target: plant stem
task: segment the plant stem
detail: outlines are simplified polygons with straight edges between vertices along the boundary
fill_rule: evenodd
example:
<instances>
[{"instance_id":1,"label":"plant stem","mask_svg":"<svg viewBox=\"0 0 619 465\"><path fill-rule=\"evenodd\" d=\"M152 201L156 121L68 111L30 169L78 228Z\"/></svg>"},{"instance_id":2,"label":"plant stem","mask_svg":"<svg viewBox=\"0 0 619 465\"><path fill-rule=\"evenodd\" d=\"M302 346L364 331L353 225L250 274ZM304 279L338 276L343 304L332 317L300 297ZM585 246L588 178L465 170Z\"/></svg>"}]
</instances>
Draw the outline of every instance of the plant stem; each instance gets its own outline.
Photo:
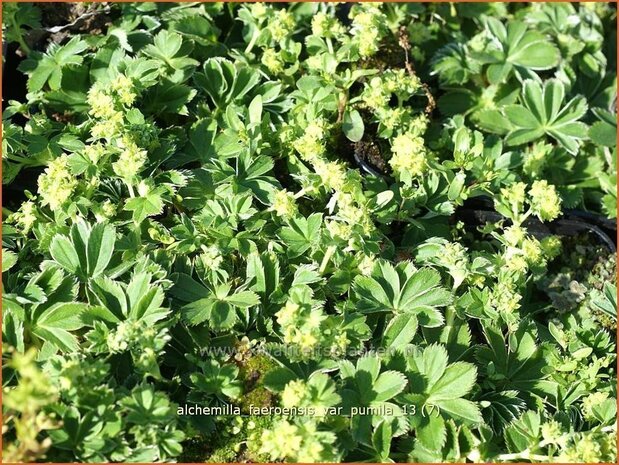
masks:
<instances>
[{"instance_id":1,"label":"plant stem","mask_svg":"<svg viewBox=\"0 0 619 465\"><path fill-rule=\"evenodd\" d=\"M17 38L17 42L18 42L20 47L25 54L28 55L31 53L31 50L23 38L23 36L18 24L15 20L15 18L13 14L11 17L11 23L16 33Z\"/></svg>"},{"instance_id":2,"label":"plant stem","mask_svg":"<svg viewBox=\"0 0 619 465\"><path fill-rule=\"evenodd\" d=\"M506 454L502 454L496 457L498 460L503 461L522 459L529 460L548 461L549 457L550 456L538 454L532 454L529 449L524 449L526 450L516 453Z\"/></svg>"},{"instance_id":3,"label":"plant stem","mask_svg":"<svg viewBox=\"0 0 619 465\"><path fill-rule=\"evenodd\" d=\"M336 246L332 245L333 246L329 246L324 256L320 265L319 272L322 276L332 256L336 249Z\"/></svg>"},{"instance_id":4,"label":"plant stem","mask_svg":"<svg viewBox=\"0 0 619 465\"><path fill-rule=\"evenodd\" d=\"M260 32L257 27L253 33L252 37L245 50L245 53L249 54L253 48L260 34Z\"/></svg>"}]
</instances>

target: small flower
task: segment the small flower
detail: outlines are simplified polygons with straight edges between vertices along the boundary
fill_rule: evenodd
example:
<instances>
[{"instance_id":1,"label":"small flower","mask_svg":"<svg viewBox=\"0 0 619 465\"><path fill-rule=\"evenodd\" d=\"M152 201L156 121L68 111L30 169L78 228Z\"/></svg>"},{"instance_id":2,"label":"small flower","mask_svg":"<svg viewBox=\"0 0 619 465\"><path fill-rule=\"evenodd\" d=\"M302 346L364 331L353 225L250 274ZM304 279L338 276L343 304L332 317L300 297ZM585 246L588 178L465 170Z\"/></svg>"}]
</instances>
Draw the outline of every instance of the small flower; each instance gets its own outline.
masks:
<instances>
[{"instance_id":1,"label":"small flower","mask_svg":"<svg viewBox=\"0 0 619 465\"><path fill-rule=\"evenodd\" d=\"M10 221L13 222L22 230L23 234L27 234L30 230L36 221L36 206L34 202L28 200L21 205L19 210L11 215Z\"/></svg>"},{"instance_id":2,"label":"small flower","mask_svg":"<svg viewBox=\"0 0 619 465\"><path fill-rule=\"evenodd\" d=\"M280 42L289 36L293 32L295 25L295 21L293 15L285 9L280 9L272 18L267 27L271 34L271 35L276 42Z\"/></svg>"},{"instance_id":3,"label":"small flower","mask_svg":"<svg viewBox=\"0 0 619 465\"><path fill-rule=\"evenodd\" d=\"M340 36L344 31L344 29L340 22L335 17L329 16L323 12L317 12L312 19L311 25L312 29L312 34L319 37L330 38Z\"/></svg>"},{"instance_id":4,"label":"small flower","mask_svg":"<svg viewBox=\"0 0 619 465\"><path fill-rule=\"evenodd\" d=\"M504 234L504 238L508 245L515 247L520 245L524 239L525 235L525 230L521 226L517 225L513 225L504 229L503 234Z\"/></svg>"},{"instance_id":5,"label":"small flower","mask_svg":"<svg viewBox=\"0 0 619 465\"><path fill-rule=\"evenodd\" d=\"M412 136L405 134L397 136L393 141L391 150L394 154L389 162L395 173L401 177L404 173L412 177L416 177L422 174L425 170L426 165L427 151L423 139L418 136Z\"/></svg>"},{"instance_id":6,"label":"small flower","mask_svg":"<svg viewBox=\"0 0 619 465\"><path fill-rule=\"evenodd\" d=\"M517 182L512 184L507 187L501 189L500 193L502 198L510 206L513 213L517 214L522 212L523 207L526 200L526 184L521 182Z\"/></svg>"},{"instance_id":7,"label":"small flower","mask_svg":"<svg viewBox=\"0 0 619 465\"><path fill-rule=\"evenodd\" d=\"M333 238L348 241L352 234L352 227L344 222L335 220L330 220L325 223L327 229Z\"/></svg>"},{"instance_id":8,"label":"small flower","mask_svg":"<svg viewBox=\"0 0 619 465\"><path fill-rule=\"evenodd\" d=\"M204 249L203 253L198 257L206 270L216 270L220 267L223 260L220 249L216 246L213 245Z\"/></svg>"},{"instance_id":9,"label":"small flower","mask_svg":"<svg viewBox=\"0 0 619 465\"><path fill-rule=\"evenodd\" d=\"M105 155L106 151L105 147L99 143L90 144L85 146L84 150L84 154L93 164L97 164L101 158Z\"/></svg>"},{"instance_id":10,"label":"small flower","mask_svg":"<svg viewBox=\"0 0 619 465\"><path fill-rule=\"evenodd\" d=\"M553 259L559 255L562 248L562 244L561 239L557 236L547 236L540 241L540 246L545 256L549 259Z\"/></svg>"},{"instance_id":11,"label":"small flower","mask_svg":"<svg viewBox=\"0 0 619 465\"><path fill-rule=\"evenodd\" d=\"M337 191L341 191L345 185L346 179L346 170L343 164L336 162L325 162L320 160L315 163L314 167L316 172L321 178L324 185L327 189L331 189Z\"/></svg>"},{"instance_id":12,"label":"small flower","mask_svg":"<svg viewBox=\"0 0 619 465\"><path fill-rule=\"evenodd\" d=\"M297 206L295 200L295 198L293 194L284 189L276 192L273 199L273 203L272 210L279 216L285 219L289 219L293 217L297 214Z\"/></svg>"},{"instance_id":13,"label":"small flower","mask_svg":"<svg viewBox=\"0 0 619 465\"><path fill-rule=\"evenodd\" d=\"M97 86L93 86L88 92L87 101L90 107L89 113L96 118L104 119L109 118L115 113L115 102L113 97L109 95Z\"/></svg>"},{"instance_id":14,"label":"small flower","mask_svg":"<svg viewBox=\"0 0 619 465\"><path fill-rule=\"evenodd\" d=\"M136 96L133 83L130 79L123 74L118 74L112 82L111 88L117 95L120 102L124 105L130 106L134 103Z\"/></svg>"},{"instance_id":15,"label":"small flower","mask_svg":"<svg viewBox=\"0 0 619 465\"><path fill-rule=\"evenodd\" d=\"M260 20L260 21L265 18L268 12L268 9L264 2L256 2L251 4L250 8L251 12L253 18Z\"/></svg>"},{"instance_id":16,"label":"small flower","mask_svg":"<svg viewBox=\"0 0 619 465\"><path fill-rule=\"evenodd\" d=\"M122 130L124 123L124 118L122 112L115 111L110 117L102 121L99 121L93 125L90 131L93 138L97 140L102 139L106 139L110 140Z\"/></svg>"},{"instance_id":17,"label":"small flower","mask_svg":"<svg viewBox=\"0 0 619 465\"><path fill-rule=\"evenodd\" d=\"M385 31L383 26L386 22L386 17L377 6L370 4L360 4L357 8L353 10L352 27L350 32L359 48L359 54L363 57L368 57L375 54L378 51L380 42L384 35Z\"/></svg>"},{"instance_id":18,"label":"small flower","mask_svg":"<svg viewBox=\"0 0 619 465\"><path fill-rule=\"evenodd\" d=\"M582 409L583 415L587 420L591 420L595 419L593 408L605 401L609 397L607 392L595 392L583 398L582 403Z\"/></svg>"},{"instance_id":19,"label":"small flower","mask_svg":"<svg viewBox=\"0 0 619 465\"><path fill-rule=\"evenodd\" d=\"M508 270L513 271L517 273L521 273L521 274L526 272L528 268L527 262L522 255L515 255L510 258L506 260L506 265Z\"/></svg>"},{"instance_id":20,"label":"small flower","mask_svg":"<svg viewBox=\"0 0 619 465\"><path fill-rule=\"evenodd\" d=\"M551 221L557 218L561 213L561 200L554 186L549 184L544 180L539 181L534 181L530 190L529 191L531 208L541 221Z\"/></svg>"},{"instance_id":21,"label":"small flower","mask_svg":"<svg viewBox=\"0 0 619 465\"><path fill-rule=\"evenodd\" d=\"M325 153L325 147L323 143L323 140L325 136L326 125L325 121L321 119L317 119L307 125L302 136L293 141L292 145L301 156L302 159L310 163L314 163Z\"/></svg>"},{"instance_id":22,"label":"small flower","mask_svg":"<svg viewBox=\"0 0 619 465\"><path fill-rule=\"evenodd\" d=\"M117 161L112 164L115 174L124 179L130 181L139 173L147 159L147 151L140 149L132 140L124 140L123 143L124 147Z\"/></svg>"},{"instance_id":23,"label":"small flower","mask_svg":"<svg viewBox=\"0 0 619 465\"><path fill-rule=\"evenodd\" d=\"M109 199L98 205L93 205L93 212L98 223L99 222L103 222L114 216L116 213L116 207Z\"/></svg>"},{"instance_id":24,"label":"small flower","mask_svg":"<svg viewBox=\"0 0 619 465\"><path fill-rule=\"evenodd\" d=\"M305 396L306 390L307 392L307 387L303 381L298 380L294 380L287 383L282 393L281 402L283 407L290 408L301 405L301 402Z\"/></svg>"},{"instance_id":25,"label":"small flower","mask_svg":"<svg viewBox=\"0 0 619 465\"><path fill-rule=\"evenodd\" d=\"M280 311L276 313L277 320L280 325L284 326L294 322L296 316L300 309L299 305L289 300L284 307Z\"/></svg>"},{"instance_id":26,"label":"small flower","mask_svg":"<svg viewBox=\"0 0 619 465\"><path fill-rule=\"evenodd\" d=\"M279 53L272 48L268 48L264 50L261 60L262 64L273 74L278 74L282 72L284 64Z\"/></svg>"},{"instance_id":27,"label":"small flower","mask_svg":"<svg viewBox=\"0 0 619 465\"><path fill-rule=\"evenodd\" d=\"M77 184L77 180L70 172L68 166L68 159L67 155L63 155L50 162L44 173L39 177L38 182L40 198L43 205L49 205L52 210L56 210L70 198Z\"/></svg>"},{"instance_id":28,"label":"small flower","mask_svg":"<svg viewBox=\"0 0 619 465\"><path fill-rule=\"evenodd\" d=\"M365 276L370 276L371 273L373 268L376 261L376 259L374 256L370 256L364 255L362 259L358 264L358 268L361 274Z\"/></svg>"},{"instance_id":29,"label":"small flower","mask_svg":"<svg viewBox=\"0 0 619 465\"><path fill-rule=\"evenodd\" d=\"M384 89L383 82L380 77L373 77L365 87L362 96L363 100L367 107L377 110L378 109L386 108L390 98L390 94Z\"/></svg>"},{"instance_id":30,"label":"small flower","mask_svg":"<svg viewBox=\"0 0 619 465\"><path fill-rule=\"evenodd\" d=\"M562 431L561 426L558 422L554 420L550 420L549 422L543 424L541 427L542 438L549 443L556 444L561 448L565 447L567 441L567 437Z\"/></svg>"},{"instance_id":31,"label":"small flower","mask_svg":"<svg viewBox=\"0 0 619 465\"><path fill-rule=\"evenodd\" d=\"M543 260L543 256L542 249L540 245L540 242L533 238L528 238L523 241L522 246L522 250L525 258L529 264L534 265L538 265L542 264Z\"/></svg>"}]
</instances>

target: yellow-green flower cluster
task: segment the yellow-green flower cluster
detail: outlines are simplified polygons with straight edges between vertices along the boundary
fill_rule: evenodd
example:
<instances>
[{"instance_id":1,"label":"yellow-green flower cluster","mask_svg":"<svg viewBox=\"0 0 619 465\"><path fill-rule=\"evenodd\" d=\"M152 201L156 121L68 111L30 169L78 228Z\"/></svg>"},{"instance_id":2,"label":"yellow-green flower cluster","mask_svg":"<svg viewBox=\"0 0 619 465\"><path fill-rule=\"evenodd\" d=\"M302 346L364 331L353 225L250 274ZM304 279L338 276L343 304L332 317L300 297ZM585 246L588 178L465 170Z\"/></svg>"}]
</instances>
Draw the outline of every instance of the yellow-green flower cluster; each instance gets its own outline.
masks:
<instances>
[{"instance_id":1,"label":"yellow-green flower cluster","mask_svg":"<svg viewBox=\"0 0 619 465\"><path fill-rule=\"evenodd\" d=\"M554 444L562 448L566 445L568 440L568 436L563 432L561 426L556 420L551 420L541 425L541 429L542 437L545 442L549 444Z\"/></svg>"},{"instance_id":2,"label":"yellow-green flower cluster","mask_svg":"<svg viewBox=\"0 0 619 465\"><path fill-rule=\"evenodd\" d=\"M341 162L327 161L318 158L313 165L315 171L320 177L325 187L329 190L340 191L344 189L347 178L347 171L345 166Z\"/></svg>"},{"instance_id":3,"label":"yellow-green flower cluster","mask_svg":"<svg viewBox=\"0 0 619 465\"><path fill-rule=\"evenodd\" d=\"M270 32L272 38L277 42L280 42L290 36L290 34L294 31L295 25L294 16L285 9L279 9L272 15L266 29Z\"/></svg>"},{"instance_id":4,"label":"yellow-green flower cluster","mask_svg":"<svg viewBox=\"0 0 619 465\"><path fill-rule=\"evenodd\" d=\"M361 205L355 201L352 195L340 191L337 195L337 203L338 207L337 218L342 220L352 227L353 226L359 226L364 234L370 234L374 229L374 224L371 218L369 210L365 205Z\"/></svg>"},{"instance_id":5,"label":"yellow-green flower cluster","mask_svg":"<svg viewBox=\"0 0 619 465\"><path fill-rule=\"evenodd\" d=\"M89 113L96 118L102 119L111 118L116 113L115 106L115 101L113 97L104 91L102 87L95 85L88 92L87 102L90 107Z\"/></svg>"},{"instance_id":6,"label":"yellow-green flower cluster","mask_svg":"<svg viewBox=\"0 0 619 465\"><path fill-rule=\"evenodd\" d=\"M89 113L94 117L100 119L108 119L112 117L119 111L119 107L125 106L129 107L135 102L136 96L135 89L132 81L123 74L119 74L113 78L109 85L105 87L100 84L93 85L88 92L87 101L90 107Z\"/></svg>"},{"instance_id":7,"label":"yellow-green flower cluster","mask_svg":"<svg viewBox=\"0 0 619 465\"><path fill-rule=\"evenodd\" d=\"M121 132L124 126L124 115L120 112L115 112L108 118L96 122L91 129L91 134L93 138L97 140L102 139L108 139L108 140L117 135Z\"/></svg>"},{"instance_id":8,"label":"yellow-green flower cluster","mask_svg":"<svg viewBox=\"0 0 619 465\"><path fill-rule=\"evenodd\" d=\"M281 405L286 408L291 408L301 406L302 402L306 395L307 390L307 386L305 382L301 380L294 380L287 383L281 395Z\"/></svg>"},{"instance_id":9,"label":"yellow-green flower cluster","mask_svg":"<svg viewBox=\"0 0 619 465\"><path fill-rule=\"evenodd\" d=\"M303 160L313 164L324 154L325 150L324 141L326 134L326 122L321 119L317 119L317 120L310 122L305 129L303 135L295 140L293 143L293 147L297 150Z\"/></svg>"},{"instance_id":10,"label":"yellow-green flower cluster","mask_svg":"<svg viewBox=\"0 0 619 465\"><path fill-rule=\"evenodd\" d=\"M406 134L397 135L393 140L391 149L393 154L389 162L395 174L401 178L405 176L414 177L420 176L426 170L426 161L428 154L423 138L419 136Z\"/></svg>"},{"instance_id":11,"label":"yellow-green flower cluster","mask_svg":"<svg viewBox=\"0 0 619 465\"><path fill-rule=\"evenodd\" d=\"M359 263L357 267L360 273L365 276L370 276L376 262L376 256L369 256L362 253Z\"/></svg>"},{"instance_id":12,"label":"yellow-green flower cluster","mask_svg":"<svg viewBox=\"0 0 619 465\"><path fill-rule=\"evenodd\" d=\"M115 94L118 100L122 105L129 106L133 105L137 96L135 90L133 83L130 79L123 74L118 74L112 81L110 88Z\"/></svg>"},{"instance_id":13,"label":"yellow-green flower cluster","mask_svg":"<svg viewBox=\"0 0 619 465\"><path fill-rule=\"evenodd\" d=\"M7 366L15 371L16 384L3 388L3 434L4 440L2 453L4 461L14 463L30 463L44 460L46 452L53 443L45 430L57 429L60 425L43 409L57 400L57 393L46 375L39 370L36 361L38 353L34 348L30 348L26 353L13 352L12 359L7 360Z\"/></svg>"},{"instance_id":14,"label":"yellow-green flower cluster","mask_svg":"<svg viewBox=\"0 0 619 465\"><path fill-rule=\"evenodd\" d=\"M271 429L264 430L260 438L260 453L267 454L271 460L284 460L297 463L312 463L329 461L333 460L332 444L334 440L333 433L318 432L315 422L311 421L298 425L283 419L275 423Z\"/></svg>"},{"instance_id":15,"label":"yellow-green flower cluster","mask_svg":"<svg viewBox=\"0 0 619 465\"><path fill-rule=\"evenodd\" d=\"M338 215L339 221L330 220L325 224L334 237L349 241L353 233L353 226L360 225L363 234L368 234L374 229L372 220L366 207L357 203L349 194L361 190L360 179L342 163L328 160L325 156L326 122L320 118L309 123L305 129L303 135L294 141L293 145L303 160L311 164L315 172L320 178L322 185L329 191L334 191L339 210Z\"/></svg>"},{"instance_id":16,"label":"yellow-green flower cluster","mask_svg":"<svg viewBox=\"0 0 619 465\"><path fill-rule=\"evenodd\" d=\"M320 326L326 317L321 309L317 308L313 308L308 304L299 304L289 300L286 304L280 311L276 313L277 321L280 324L283 335L283 339L286 344L292 345L294 349L298 349L299 354L290 354L293 357L304 359L311 358L311 351L318 347L321 336Z\"/></svg>"},{"instance_id":17,"label":"yellow-green flower cluster","mask_svg":"<svg viewBox=\"0 0 619 465\"><path fill-rule=\"evenodd\" d=\"M374 55L379 49L380 42L385 35L384 26L386 22L386 17L380 9L379 4L373 3L363 3L355 6L351 13L352 17L352 27L350 31L353 37L353 41L358 47L360 57L368 57Z\"/></svg>"},{"instance_id":18,"label":"yellow-green flower cluster","mask_svg":"<svg viewBox=\"0 0 619 465\"><path fill-rule=\"evenodd\" d=\"M520 303L522 296L512 281L508 280L501 280L495 285L491 295L491 305L508 320L514 319L514 312L520 308Z\"/></svg>"},{"instance_id":19,"label":"yellow-green flower cluster","mask_svg":"<svg viewBox=\"0 0 619 465\"><path fill-rule=\"evenodd\" d=\"M365 86L361 96L362 100L367 107L375 110L386 109L391 97L395 94L398 98L399 102L402 103L409 98L421 88L421 82L417 76L407 73L402 69L397 70L387 70L380 76L373 77Z\"/></svg>"},{"instance_id":20,"label":"yellow-green flower cluster","mask_svg":"<svg viewBox=\"0 0 619 465\"><path fill-rule=\"evenodd\" d=\"M109 85L105 86L98 83L92 86L88 92L87 101L90 108L89 113L97 120L91 129L91 134L94 139L110 139L115 135L122 131L125 124L124 117L124 111L132 106L137 96L133 82L123 74L120 73L114 77Z\"/></svg>"},{"instance_id":21,"label":"yellow-green flower cluster","mask_svg":"<svg viewBox=\"0 0 619 465\"><path fill-rule=\"evenodd\" d=\"M149 326L142 320L127 320L119 323L115 330L110 331L105 339L110 353L120 353L128 351L130 352L136 368L141 372L159 375L159 368L157 362L158 352L162 350L165 345L171 338L166 329L159 330L153 326Z\"/></svg>"},{"instance_id":22,"label":"yellow-green flower cluster","mask_svg":"<svg viewBox=\"0 0 619 465\"><path fill-rule=\"evenodd\" d=\"M546 165L549 155L552 150L553 146L547 143L534 143L530 149L526 151L524 160L523 169L525 173L534 178L535 178L541 175Z\"/></svg>"},{"instance_id":23,"label":"yellow-green flower cluster","mask_svg":"<svg viewBox=\"0 0 619 465\"><path fill-rule=\"evenodd\" d=\"M106 149L104 145L100 143L90 144L86 145L83 152L89 160L92 163L96 165L106 153Z\"/></svg>"},{"instance_id":24,"label":"yellow-green flower cluster","mask_svg":"<svg viewBox=\"0 0 619 465\"><path fill-rule=\"evenodd\" d=\"M608 392L601 392L597 391L583 398L582 403L582 412L585 419L590 420L596 419L593 411L594 407L598 406L608 398Z\"/></svg>"},{"instance_id":25,"label":"yellow-green flower cluster","mask_svg":"<svg viewBox=\"0 0 619 465\"><path fill-rule=\"evenodd\" d=\"M97 222L103 222L113 217L116 213L116 206L108 199L103 202L91 205L92 211L96 218Z\"/></svg>"},{"instance_id":26,"label":"yellow-green flower cluster","mask_svg":"<svg viewBox=\"0 0 619 465\"><path fill-rule=\"evenodd\" d=\"M332 38L341 36L345 32L344 28L337 18L332 15L328 15L324 12L318 12L313 16L311 24L312 34L319 37L328 38Z\"/></svg>"},{"instance_id":27,"label":"yellow-green flower cluster","mask_svg":"<svg viewBox=\"0 0 619 465\"><path fill-rule=\"evenodd\" d=\"M147 151L140 148L129 137L124 137L121 143L122 149L117 161L112 164L113 169L115 174L127 181L131 182L140 171L147 159Z\"/></svg>"},{"instance_id":28,"label":"yellow-green flower cluster","mask_svg":"<svg viewBox=\"0 0 619 465\"><path fill-rule=\"evenodd\" d=\"M616 432L589 432L577 435L573 438L570 443L556 458L557 463L615 463L617 456L617 443Z\"/></svg>"},{"instance_id":29,"label":"yellow-green flower cluster","mask_svg":"<svg viewBox=\"0 0 619 465\"><path fill-rule=\"evenodd\" d=\"M283 72L284 66L284 62L282 58L280 53L273 48L266 48L263 52L261 59L261 63L273 74L278 74Z\"/></svg>"},{"instance_id":30,"label":"yellow-green flower cluster","mask_svg":"<svg viewBox=\"0 0 619 465\"><path fill-rule=\"evenodd\" d=\"M256 2L251 4L250 9L253 18L260 22L266 18L269 12L269 8L262 2Z\"/></svg>"},{"instance_id":31,"label":"yellow-green flower cluster","mask_svg":"<svg viewBox=\"0 0 619 465\"><path fill-rule=\"evenodd\" d=\"M501 189L500 194L501 198L504 199L507 204L511 206L511 210L513 215L512 219L517 218L519 214L523 209L525 204L526 198L526 184L522 182L516 182L511 184L507 187Z\"/></svg>"},{"instance_id":32,"label":"yellow-green flower cluster","mask_svg":"<svg viewBox=\"0 0 619 465\"><path fill-rule=\"evenodd\" d=\"M273 201L272 210L279 216L285 219L289 219L293 217L297 214L297 206L295 200L295 195L284 189L276 192L274 196Z\"/></svg>"},{"instance_id":33,"label":"yellow-green flower cluster","mask_svg":"<svg viewBox=\"0 0 619 465\"><path fill-rule=\"evenodd\" d=\"M556 219L561 213L561 200L554 186L548 184L546 180L537 180L539 181L534 181L529 191L530 200L529 202L533 212L540 220L549 221Z\"/></svg>"},{"instance_id":34,"label":"yellow-green flower cluster","mask_svg":"<svg viewBox=\"0 0 619 465\"><path fill-rule=\"evenodd\" d=\"M553 259L558 251L549 249L554 245L549 245L545 248L540 241L533 237L528 235L525 229L517 223L504 229L502 237L497 236L502 240L506 247L502 257L506 270L523 275L531 268L539 270L545 267L548 259ZM555 244L558 239L554 236L549 236L543 240L545 244ZM548 247L548 251L553 253L545 253Z\"/></svg>"},{"instance_id":35,"label":"yellow-green flower cluster","mask_svg":"<svg viewBox=\"0 0 619 465\"><path fill-rule=\"evenodd\" d=\"M29 200L23 203L22 204L17 212L13 213L10 217L10 222L16 224L21 230L24 234L28 233L36 221L36 207L35 203Z\"/></svg>"},{"instance_id":36,"label":"yellow-green flower cluster","mask_svg":"<svg viewBox=\"0 0 619 465\"><path fill-rule=\"evenodd\" d=\"M522 182L513 183L507 187L501 189L500 194L495 200L496 205L506 207L509 211L509 216L515 223L520 224L531 214L536 215L541 221L551 221L557 218L561 213L561 199L553 185L549 185L546 180L534 181L527 193L527 185ZM529 204L529 210L522 216L525 204Z\"/></svg>"},{"instance_id":37,"label":"yellow-green flower cluster","mask_svg":"<svg viewBox=\"0 0 619 465\"><path fill-rule=\"evenodd\" d=\"M74 175L70 172L68 165L68 159L67 155L63 155L51 161L48 166L38 180L38 190L42 205L49 205L52 210L56 210L70 198L77 184L77 180Z\"/></svg>"}]
</instances>

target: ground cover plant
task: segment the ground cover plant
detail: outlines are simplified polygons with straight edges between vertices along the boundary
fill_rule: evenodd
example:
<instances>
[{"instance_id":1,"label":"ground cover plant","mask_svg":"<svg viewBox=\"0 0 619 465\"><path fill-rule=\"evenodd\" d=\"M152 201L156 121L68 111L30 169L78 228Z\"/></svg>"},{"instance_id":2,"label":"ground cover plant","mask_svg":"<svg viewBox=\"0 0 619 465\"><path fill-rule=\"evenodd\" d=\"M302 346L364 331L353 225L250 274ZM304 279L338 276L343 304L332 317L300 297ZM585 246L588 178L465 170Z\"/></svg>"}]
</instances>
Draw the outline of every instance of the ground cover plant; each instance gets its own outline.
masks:
<instances>
[{"instance_id":1,"label":"ground cover plant","mask_svg":"<svg viewBox=\"0 0 619 465\"><path fill-rule=\"evenodd\" d=\"M616 8L606 3L241 4L237 3L18 4L2 2L4 51L2 169L3 461L100 462L465 462L616 462Z\"/></svg>"}]
</instances>

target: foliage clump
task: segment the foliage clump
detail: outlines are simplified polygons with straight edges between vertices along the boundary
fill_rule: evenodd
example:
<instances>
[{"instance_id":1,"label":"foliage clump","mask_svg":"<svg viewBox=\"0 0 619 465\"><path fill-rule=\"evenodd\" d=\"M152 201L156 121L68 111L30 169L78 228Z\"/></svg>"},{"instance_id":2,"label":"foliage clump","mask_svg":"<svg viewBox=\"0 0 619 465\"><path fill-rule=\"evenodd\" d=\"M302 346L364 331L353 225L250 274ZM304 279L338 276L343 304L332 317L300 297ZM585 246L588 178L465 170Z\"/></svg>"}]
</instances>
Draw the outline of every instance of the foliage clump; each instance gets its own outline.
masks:
<instances>
[{"instance_id":1,"label":"foliage clump","mask_svg":"<svg viewBox=\"0 0 619 465\"><path fill-rule=\"evenodd\" d=\"M13 460L79 462L358 462L616 462L616 258L610 238L616 211L616 9L606 3L355 3L116 3L77 8L50 9L36 4L3 2L3 34L8 44L4 73L11 95L3 105L3 345L12 352L3 362L4 458ZM70 26L50 35L63 11L71 12ZM191 414L192 407L220 413Z\"/></svg>"}]
</instances>

